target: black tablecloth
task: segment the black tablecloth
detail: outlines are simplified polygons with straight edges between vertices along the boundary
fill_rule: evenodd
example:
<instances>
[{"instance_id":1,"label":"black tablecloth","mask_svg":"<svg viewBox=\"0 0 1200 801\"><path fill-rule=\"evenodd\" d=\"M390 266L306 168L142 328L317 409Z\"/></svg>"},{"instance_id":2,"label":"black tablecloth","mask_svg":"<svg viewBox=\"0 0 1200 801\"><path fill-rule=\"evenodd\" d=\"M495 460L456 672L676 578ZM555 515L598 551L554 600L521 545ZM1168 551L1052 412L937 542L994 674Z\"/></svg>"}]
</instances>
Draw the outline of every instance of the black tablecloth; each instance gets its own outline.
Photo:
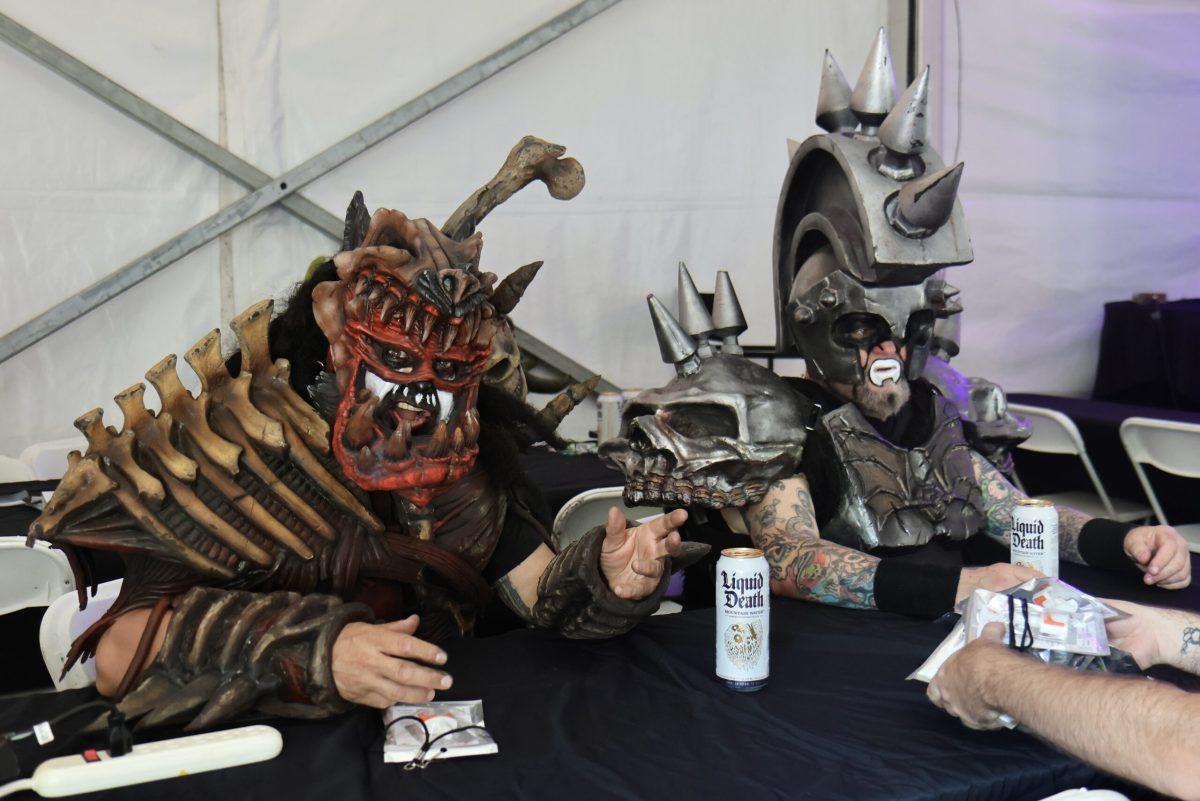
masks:
<instances>
[{"instance_id":1,"label":"black tablecloth","mask_svg":"<svg viewBox=\"0 0 1200 801\"><path fill-rule=\"evenodd\" d=\"M448 666L457 681L448 698L482 698L488 727L499 745L499 755L447 761L413 773L381 762L381 725L377 713L363 710L324 722L274 721L284 735L284 752L272 762L125 789L98 796L113 799L336 799L515 798L646 799L773 798L854 799L1039 799L1072 786L1120 786L1020 731L974 732L927 703L922 684L903 680L947 633L949 624L773 599L770 684L758 695L731 693L713 678L713 611L702 610L651 619L628 636L600 642L570 641L530 630L450 644ZM1066 565L1064 578L1091 592L1199 608L1200 595L1194 588L1180 593L1145 588L1134 578ZM89 697L85 692L10 699L0 703L0 730L30 723Z\"/></svg>"},{"instance_id":2,"label":"black tablecloth","mask_svg":"<svg viewBox=\"0 0 1200 801\"><path fill-rule=\"evenodd\" d=\"M1200 299L1185 299L1159 304L1138 304L1131 301L1106 303L1100 346L1100 355L1093 397L1102 400L1200 411L1200 374L1196 354L1200 346Z\"/></svg>"},{"instance_id":3,"label":"black tablecloth","mask_svg":"<svg viewBox=\"0 0 1200 801\"><path fill-rule=\"evenodd\" d=\"M1039 394L1013 393L1007 397L1010 402L1051 408L1064 413L1074 421L1084 440L1085 446L1106 490L1113 496L1146 503L1144 493L1119 438L1119 426L1126 418L1140 416L1200 424L1200 413ZM1095 491L1077 457L1037 453L1018 448L1013 452L1017 473L1028 491L1033 494L1078 490ZM1176 477L1147 466L1147 473L1169 521L1173 523L1188 523L1200 521L1200 481Z\"/></svg>"}]
</instances>

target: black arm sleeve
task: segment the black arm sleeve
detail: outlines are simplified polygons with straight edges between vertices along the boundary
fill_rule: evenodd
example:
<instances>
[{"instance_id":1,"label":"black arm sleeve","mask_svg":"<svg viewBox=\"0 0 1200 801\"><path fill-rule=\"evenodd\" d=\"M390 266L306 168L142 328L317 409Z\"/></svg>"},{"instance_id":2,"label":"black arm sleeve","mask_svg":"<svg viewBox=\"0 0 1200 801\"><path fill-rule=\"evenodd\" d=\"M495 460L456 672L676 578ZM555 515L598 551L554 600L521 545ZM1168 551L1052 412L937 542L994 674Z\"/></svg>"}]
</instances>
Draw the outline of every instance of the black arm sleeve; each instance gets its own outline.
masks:
<instances>
[{"instance_id":1,"label":"black arm sleeve","mask_svg":"<svg viewBox=\"0 0 1200 801\"><path fill-rule=\"evenodd\" d=\"M1093 518L1083 525L1078 538L1078 546L1080 554L1088 566L1103 569L1137 571L1136 566L1124 551L1124 540L1129 531L1137 527L1136 524L1120 522L1103 518Z\"/></svg>"},{"instance_id":2,"label":"black arm sleeve","mask_svg":"<svg viewBox=\"0 0 1200 801\"><path fill-rule=\"evenodd\" d=\"M935 618L951 610L954 606L960 574L960 570L948 565L922 563L885 556L878 564L875 575L874 590L876 607L881 611L892 612L917 617Z\"/></svg>"}]
</instances>

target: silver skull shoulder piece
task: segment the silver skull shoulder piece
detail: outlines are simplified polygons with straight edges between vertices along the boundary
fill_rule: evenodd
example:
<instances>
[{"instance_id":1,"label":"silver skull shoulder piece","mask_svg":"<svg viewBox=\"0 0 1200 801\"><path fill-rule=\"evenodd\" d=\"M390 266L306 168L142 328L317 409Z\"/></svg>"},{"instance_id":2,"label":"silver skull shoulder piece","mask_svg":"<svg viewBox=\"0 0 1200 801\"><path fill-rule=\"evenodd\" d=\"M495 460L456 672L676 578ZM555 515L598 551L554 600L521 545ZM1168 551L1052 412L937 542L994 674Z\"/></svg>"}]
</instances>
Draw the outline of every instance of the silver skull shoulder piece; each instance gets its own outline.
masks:
<instances>
[{"instance_id":1,"label":"silver skull shoulder piece","mask_svg":"<svg viewBox=\"0 0 1200 801\"><path fill-rule=\"evenodd\" d=\"M602 445L601 455L625 474L625 502L720 508L754 503L762 499L771 481L794 473L799 463L812 411L811 403L791 389L783 379L744 356L736 338L747 328L727 272L719 272L711 318L684 265L679 268L680 321L653 295L647 299L664 361L675 364L677 375L664 387L643 391L629 402L622 416L621 436ZM714 352L708 337L722 337L720 352Z\"/></svg>"}]
</instances>

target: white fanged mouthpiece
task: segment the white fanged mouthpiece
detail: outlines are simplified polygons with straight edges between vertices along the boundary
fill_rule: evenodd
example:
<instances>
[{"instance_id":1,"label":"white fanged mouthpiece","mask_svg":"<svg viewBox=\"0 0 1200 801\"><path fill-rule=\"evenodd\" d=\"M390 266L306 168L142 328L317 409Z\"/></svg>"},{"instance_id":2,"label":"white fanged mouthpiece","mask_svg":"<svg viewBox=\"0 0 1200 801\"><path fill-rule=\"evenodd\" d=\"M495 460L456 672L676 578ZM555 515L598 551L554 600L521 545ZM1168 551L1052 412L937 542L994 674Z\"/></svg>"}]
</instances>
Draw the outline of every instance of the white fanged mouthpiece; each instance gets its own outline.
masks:
<instances>
[{"instance_id":1,"label":"white fanged mouthpiece","mask_svg":"<svg viewBox=\"0 0 1200 801\"><path fill-rule=\"evenodd\" d=\"M889 380L898 384L902 370L900 361L893 358L883 358L874 360L870 366L868 376L871 383L877 386L882 386Z\"/></svg>"}]
</instances>

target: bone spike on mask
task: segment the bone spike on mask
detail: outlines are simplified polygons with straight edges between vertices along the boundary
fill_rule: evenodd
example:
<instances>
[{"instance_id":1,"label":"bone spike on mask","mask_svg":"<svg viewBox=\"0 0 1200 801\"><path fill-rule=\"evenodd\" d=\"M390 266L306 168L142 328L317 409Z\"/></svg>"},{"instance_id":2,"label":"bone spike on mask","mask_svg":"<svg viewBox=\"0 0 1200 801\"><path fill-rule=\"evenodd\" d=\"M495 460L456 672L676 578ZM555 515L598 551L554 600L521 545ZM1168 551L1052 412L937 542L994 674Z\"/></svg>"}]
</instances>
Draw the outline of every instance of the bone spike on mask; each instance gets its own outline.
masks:
<instances>
[{"instance_id":1,"label":"bone spike on mask","mask_svg":"<svg viewBox=\"0 0 1200 801\"><path fill-rule=\"evenodd\" d=\"M861 123L863 134L873 135L889 113L896 100L896 85L886 31L881 26L851 96L851 109Z\"/></svg>"},{"instance_id":2,"label":"bone spike on mask","mask_svg":"<svg viewBox=\"0 0 1200 801\"><path fill-rule=\"evenodd\" d=\"M695 342L680 325L657 297L650 293L647 298L651 316L663 361L675 365L677 375L689 375L699 370L699 361L696 355L697 350Z\"/></svg>"},{"instance_id":3,"label":"bone spike on mask","mask_svg":"<svg viewBox=\"0 0 1200 801\"><path fill-rule=\"evenodd\" d=\"M736 338L747 329L747 324L731 280L727 271L722 270L717 272L717 280L714 295L713 312L714 334L721 337L723 341L721 349L722 354L740 355L744 353Z\"/></svg>"},{"instance_id":4,"label":"bone spike on mask","mask_svg":"<svg viewBox=\"0 0 1200 801\"><path fill-rule=\"evenodd\" d=\"M880 127L878 135L881 143L894 153L906 155L916 155L924 152L928 144L929 123L927 115L930 68L926 65L917 79L907 88Z\"/></svg>"},{"instance_id":5,"label":"bone spike on mask","mask_svg":"<svg viewBox=\"0 0 1200 801\"><path fill-rule=\"evenodd\" d=\"M494 309L501 314L510 314L522 297L542 266L543 261L537 261L518 268L503 279L494 291L490 302Z\"/></svg>"},{"instance_id":6,"label":"bone spike on mask","mask_svg":"<svg viewBox=\"0 0 1200 801\"><path fill-rule=\"evenodd\" d=\"M888 216L894 228L906 236L919 238L930 235L947 222L953 212L963 166L961 162L953 166L905 183L893 202L888 205Z\"/></svg>"},{"instance_id":7,"label":"bone spike on mask","mask_svg":"<svg viewBox=\"0 0 1200 801\"><path fill-rule=\"evenodd\" d=\"M269 299L253 305L230 321L230 326L239 340L242 354L241 371L255 372L269 369L272 364L268 340L268 330L273 310L273 301Z\"/></svg>"},{"instance_id":8,"label":"bone spike on mask","mask_svg":"<svg viewBox=\"0 0 1200 801\"><path fill-rule=\"evenodd\" d=\"M818 126L831 133L852 132L857 126L857 118L851 110L851 100L852 90L843 72L830 51L825 50L815 120Z\"/></svg>"},{"instance_id":9,"label":"bone spike on mask","mask_svg":"<svg viewBox=\"0 0 1200 801\"><path fill-rule=\"evenodd\" d=\"M679 322L683 328L697 343L699 358L704 359L713 355L708 336L714 327L713 322L705 305L684 262L680 261L678 268L678 290Z\"/></svg>"},{"instance_id":10,"label":"bone spike on mask","mask_svg":"<svg viewBox=\"0 0 1200 801\"><path fill-rule=\"evenodd\" d=\"M538 418L555 429L575 407L593 393L600 380L600 375L596 374L585 381L571 384L559 394L549 401L538 414ZM474 429L475 437L478 432L478 423L474 422Z\"/></svg>"}]
</instances>

